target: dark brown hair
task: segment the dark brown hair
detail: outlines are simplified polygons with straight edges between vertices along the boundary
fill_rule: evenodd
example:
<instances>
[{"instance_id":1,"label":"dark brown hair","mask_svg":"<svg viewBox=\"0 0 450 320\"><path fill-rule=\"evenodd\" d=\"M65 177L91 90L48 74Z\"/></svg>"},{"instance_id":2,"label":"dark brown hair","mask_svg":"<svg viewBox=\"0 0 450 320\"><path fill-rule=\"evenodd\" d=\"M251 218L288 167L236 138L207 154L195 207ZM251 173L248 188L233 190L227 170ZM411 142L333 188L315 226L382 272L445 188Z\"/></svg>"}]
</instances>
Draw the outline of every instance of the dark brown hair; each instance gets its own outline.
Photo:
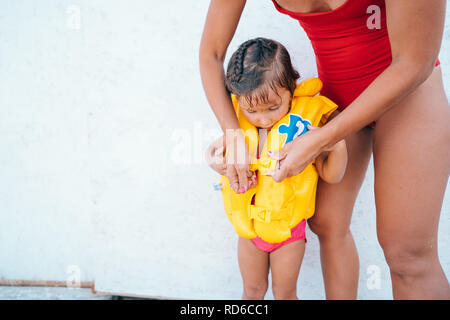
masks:
<instances>
[{"instance_id":1,"label":"dark brown hair","mask_svg":"<svg viewBox=\"0 0 450 320\"><path fill-rule=\"evenodd\" d=\"M230 94L233 94L237 97L244 97L251 106L260 102L267 103L268 97L270 90L276 93L276 87L288 89L292 95L296 87L296 81L300 78L300 74L293 68L289 54L284 46L278 42L268 39L259 37L242 43L236 51L232 55L228 64L225 81L226 88Z\"/></svg>"}]
</instances>

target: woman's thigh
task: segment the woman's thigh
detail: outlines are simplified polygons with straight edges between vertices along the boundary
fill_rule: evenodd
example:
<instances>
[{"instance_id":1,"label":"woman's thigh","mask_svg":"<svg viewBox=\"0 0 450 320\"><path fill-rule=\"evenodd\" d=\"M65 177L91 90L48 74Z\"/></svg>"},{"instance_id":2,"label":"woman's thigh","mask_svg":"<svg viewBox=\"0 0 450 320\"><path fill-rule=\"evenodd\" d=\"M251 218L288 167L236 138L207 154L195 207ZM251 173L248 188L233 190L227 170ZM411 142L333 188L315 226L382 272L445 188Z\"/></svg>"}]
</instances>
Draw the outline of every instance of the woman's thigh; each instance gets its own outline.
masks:
<instances>
[{"instance_id":1,"label":"woman's thigh","mask_svg":"<svg viewBox=\"0 0 450 320\"><path fill-rule=\"evenodd\" d=\"M431 253L436 256L438 222L450 168L450 108L443 88L440 68L438 66L426 81L398 105L386 112L377 122L374 134L375 197L377 212L377 233L387 259L399 257L416 259L418 255Z\"/></svg>"},{"instance_id":2,"label":"woman's thigh","mask_svg":"<svg viewBox=\"0 0 450 320\"><path fill-rule=\"evenodd\" d=\"M352 134L345 138L348 152L348 162L345 174L341 182L334 184L329 184L319 178L316 199L316 208L314 216L307 221L311 230L319 236L327 237L344 236L348 233L354 204L366 173L372 150L372 143L373 129L367 127L357 132Z\"/></svg>"}]
</instances>

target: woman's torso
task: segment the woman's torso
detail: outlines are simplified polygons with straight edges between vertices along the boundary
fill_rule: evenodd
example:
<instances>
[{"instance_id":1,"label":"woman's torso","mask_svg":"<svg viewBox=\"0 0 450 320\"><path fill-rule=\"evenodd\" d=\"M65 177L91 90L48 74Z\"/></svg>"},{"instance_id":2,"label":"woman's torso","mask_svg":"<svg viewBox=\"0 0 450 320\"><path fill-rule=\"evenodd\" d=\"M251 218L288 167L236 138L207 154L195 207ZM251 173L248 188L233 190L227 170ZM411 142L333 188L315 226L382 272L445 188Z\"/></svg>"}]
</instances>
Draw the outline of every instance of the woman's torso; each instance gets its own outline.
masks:
<instances>
[{"instance_id":1,"label":"woman's torso","mask_svg":"<svg viewBox=\"0 0 450 320\"><path fill-rule=\"evenodd\" d=\"M283 2L291 8L295 8L292 1L272 0L277 10L298 20L310 39L316 55L316 60L319 78L323 81L324 85L321 93L335 102L339 105L339 111L347 106L384 70L388 67L392 60L391 48L387 31L385 4L385 0L357 0L331 1L327 4L308 8L314 10L326 10L331 8L332 11L301 13L288 10L282 7Z\"/></svg>"},{"instance_id":2,"label":"woman's torso","mask_svg":"<svg viewBox=\"0 0 450 320\"><path fill-rule=\"evenodd\" d=\"M332 11L344 4L348 0L275 0L280 6L287 10L292 12L311 13L316 13L323 12Z\"/></svg>"}]
</instances>

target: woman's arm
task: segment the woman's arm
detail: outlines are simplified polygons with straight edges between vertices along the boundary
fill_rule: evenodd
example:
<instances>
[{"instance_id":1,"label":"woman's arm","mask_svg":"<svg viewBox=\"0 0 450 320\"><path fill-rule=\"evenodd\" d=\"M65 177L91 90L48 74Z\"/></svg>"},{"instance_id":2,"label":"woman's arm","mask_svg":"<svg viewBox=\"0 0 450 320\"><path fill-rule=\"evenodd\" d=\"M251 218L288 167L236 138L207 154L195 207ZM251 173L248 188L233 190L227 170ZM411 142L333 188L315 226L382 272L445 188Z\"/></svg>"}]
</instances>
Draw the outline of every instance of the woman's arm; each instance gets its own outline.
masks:
<instances>
[{"instance_id":1,"label":"woman's arm","mask_svg":"<svg viewBox=\"0 0 450 320\"><path fill-rule=\"evenodd\" d=\"M284 160L279 169L272 175L275 181L281 181L285 178L299 173L314 159L323 151L348 135L359 130L373 121L378 119L381 115L397 104L428 78L434 68L441 45L446 9L446 0L430 0L386 0L387 25L392 53L392 64L378 76L346 109L320 129L308 132L285 147L276 157Z\"/></svg>"},{"instance_id":2,"label":"woman's arm","mask_svg":"<svg viewBox=\"0 0 450 320\"><path fill-rule=\"evenodd\" d=\"M238 129L239 125L234 111L230 97L225 88L224 81L225 77L223 64L228 46L233 37L242 13L246 0L211 0L204 28L200 46L199 57L200 71L203 87L208 101L224 133L229 129Z\"/></svg>"},{"instance_id":3,"label":"woman's arm","mask_svg":"<svg viewBox=\"0 0 450 320\"><path fill-rule=\"evenodd\" d=\"M208 101L226 137L226 145L229 151L227 160L230 165L227 168L227 175L235 192L239 192L240 188L248 189L248 185L247 181L249 160L247 147L245 150L237 150L238 145L246 146L244 141L244 137L235 114L230 97L225 87L224 82L225 77L223 65L227 49L230 42L233 37L246 2L246 0L211 0L202 36L199 55L200 61L200 71L203 87Z\"/></svg>"}]
</instances>

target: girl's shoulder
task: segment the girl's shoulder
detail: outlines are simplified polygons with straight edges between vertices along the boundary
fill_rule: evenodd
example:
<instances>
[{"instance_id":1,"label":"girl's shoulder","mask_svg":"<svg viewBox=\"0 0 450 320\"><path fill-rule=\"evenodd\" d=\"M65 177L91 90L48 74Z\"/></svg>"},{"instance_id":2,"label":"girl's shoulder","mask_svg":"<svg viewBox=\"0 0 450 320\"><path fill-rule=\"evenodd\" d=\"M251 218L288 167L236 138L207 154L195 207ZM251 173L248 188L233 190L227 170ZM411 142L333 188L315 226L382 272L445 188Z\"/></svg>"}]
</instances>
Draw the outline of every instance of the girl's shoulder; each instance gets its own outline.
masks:
<instances>
[{"instance_id":1,"label":"girl's shoulder","mask_svg":"<svg viewBox=\"0 0 450 320\"><path fill-rule=\"evenodd\" d=\"M294 98L297 97L312 97L319 93L323 86L323 85L322 81L318 78L308 78L297 84L296 88L293 94Z\"/></svg>"}]
</instances>

